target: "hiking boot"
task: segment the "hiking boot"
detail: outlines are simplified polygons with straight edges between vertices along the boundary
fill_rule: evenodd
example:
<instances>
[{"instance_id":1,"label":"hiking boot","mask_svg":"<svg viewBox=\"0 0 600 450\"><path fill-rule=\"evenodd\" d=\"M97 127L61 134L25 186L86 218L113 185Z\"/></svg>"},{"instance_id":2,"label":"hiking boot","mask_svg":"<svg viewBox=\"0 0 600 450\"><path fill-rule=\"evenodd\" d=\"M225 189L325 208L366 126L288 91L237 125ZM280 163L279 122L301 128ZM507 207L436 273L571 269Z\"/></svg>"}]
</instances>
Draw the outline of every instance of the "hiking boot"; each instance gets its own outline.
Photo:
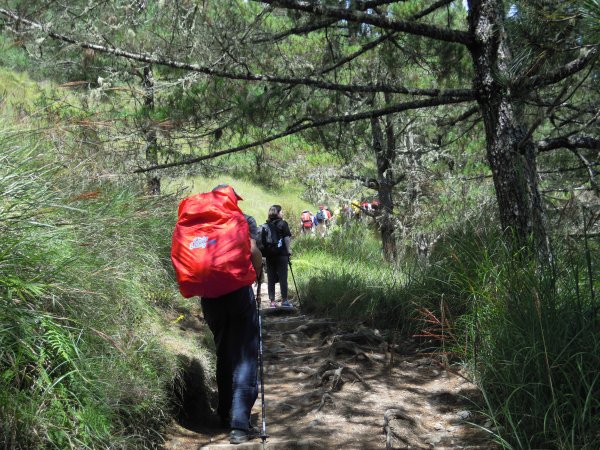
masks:
<instances>
[{"instance_id":1,"label":"hiking boot","mask_svg":"<svg viewBox=\"0 0 600 450\"><path fill-rule=\"evenodd\" d=\"M281 305L282 307L286 307L290 308L294 306L292 305L287 299L283 301Z\"/></svg>"},{"instance_id":2,"label":"hiking boot","mask_svg":"<svg viewBox=\"0 0 600 450\"><path fill-rule=\"evenodd\" d=\"M237 429L233 429L230 433L229 438L231 444L240 444L246 442L259 436L260 431L259 431L258 427L251 427L250 429L246 430Z\"/></svg>"},{"instance_id":3,"label":"hiking boot","mask_svg":"<svg viewBox=\"0 0 600 450\"><path fill-rule=\"evenodd\" d=\"M277 306L277 304L273 299L270 303L270 307L272 308L276 308Z\"/></svg>"}]
</instances>

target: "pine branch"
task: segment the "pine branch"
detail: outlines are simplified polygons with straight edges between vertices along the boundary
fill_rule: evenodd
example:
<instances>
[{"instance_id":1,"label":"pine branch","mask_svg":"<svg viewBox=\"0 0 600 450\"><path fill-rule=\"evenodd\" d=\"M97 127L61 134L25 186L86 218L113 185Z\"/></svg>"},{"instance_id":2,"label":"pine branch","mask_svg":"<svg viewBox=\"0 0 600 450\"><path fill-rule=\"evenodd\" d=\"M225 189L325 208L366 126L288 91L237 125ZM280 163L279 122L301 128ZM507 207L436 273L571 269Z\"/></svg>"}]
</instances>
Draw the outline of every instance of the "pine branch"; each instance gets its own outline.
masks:
<instances>
[{"instance_id":1,"label":"pine branch","mask_svg":"<svg viewBox=\"0 0 600 450\"><path fill-rule=\"evenodd\" d=\"M557 69L545 74L532 77L525 83L524 87L530 89L542 87L551 85L561 81L564 79L577 73L583 69L597 57L598 52L597 48L591 48L586 50L583 56L572 61Z\"/></svg>"},{"instance_id":2,"label":"pine branch","mask_svg":"<svg viewBox=\"0 0 600 450\"><path fill-rule=\"evenodd\" d=\"M255 44L258 44L270 42L277 42L282 40L289 36L296 35L301 35L310 33L332 25L339 21L336 19L330 19L326 20L291 28L287 30L274 35L250 41Z\"/></svg>"},{"instance_id":3,"label":"pine branch","mask_svg":"<svg viewBox=\"0 0 600 450\"><path fill-rule=\"evenodd\" d=\"M387 32L377 39L362 46L360 49L338 61L334 64L318 71L319 74L325 74L355 59L370 50L376 47L390 38L395 35L395 32ZM455 0L440 0L424 10L412 16L411 20L417 20L446 5L454 1Z\"/></svg>"},{"instance_id":4,"label":"pine branch","mask_svg":"<svg viewBox=\"0 0 600 450\"><path fill-rule=\"evenodd\" d=\"M252 43L256 43L277 42L289 36L307 34L332 25L339 21L338 19L329 19L291 28L290 29L277 34L259 39L253 40ZM393 3L398 0L380 0L376 1L361 1L357 2L358 9L362 11L386 4ZM440 2L448 3L455 0L441 0ZM428 8L425 11L432 9Z\"/></svg>"},{"instance_id":5,"label":"pine branch","mask_svg":"<svg viewBox=\"0 0 600 450\"><path fill-rule=\"evenodd\" d=\"M589 162L581 152L576 149L571 149L571 150L583 165L586 167L588 174L590 184L596 193L600 192L600 188L596 180L596 172L592 163Z\"/></svg>"},{"instance_id":6,"label":"pine branch","mask_svg":"<svg viewBox=\"0 0 600 450\"><path fill-rule=\"evenodd\" d=\"M311 120L310 123L298 123L290 127L283 131L250 143L182 161L136 169L133 173L143 173L154 170L186 165L192 164L217 157L250 149L305 130L317 128L336 123L352 123L357 121L379 117L404 111L464 102L468 100L447 96L435 98L405 102L381 109L367 111L355 114L349 114L317 120Z\"/></svg>"},{"instance_id":7,"label":"pine branch","mask_svg":"<svg viewBox=\"0 0 600 450\"><path fill-rule=\"evenodd\" d=\"M409 20L399 20L386 16L349 9L337 8L302 0L252 0L262 3L266 3L274 7L302 11L321 16L334 18L353 22L373 25L384 29L406 33L425 37L437 40L462 44L470 47L475 43L470 33L464 31L438 27Z\"/></svg>"},{"instance_id":8,"label":"pine branch","mask_svg":"<svg viewBox=\"0 0 600 450\"><path fill-rule=\"evenodd\" d=\"M104 53L154 65L158 65L202 73L207 75L229 79L282 84L311 86L320 89L356 93L369 93L386 92L419 96L442 97L446 96L459 97L469 101L475 98L476 92L471 89L457 89L453 90L433 89L423 89L389 85L381 83L367 84L341 84L328 82L324 80L305 77L285 77L262 74L228 72L207 67L164 58L152 54L133 52L110 46L78 41L74 38L51 31L41 24L24 18L9 10L0 7L0 13L15 20L44 32L51 38Z\"/></svg>"},{"instance_id":9,"label":"pine branch","mask_svg":"<svg viewBox=\"0 0 600 450\"><path fill-rule=\"evenodd\" d=\"M478 112L480 107L477 106L470 108L466 111L460 115L456 117L438 121L437 124L439 126L452 126L457 124L455 123L461 122L467 119Z\"/></svg>"}]
</instances>

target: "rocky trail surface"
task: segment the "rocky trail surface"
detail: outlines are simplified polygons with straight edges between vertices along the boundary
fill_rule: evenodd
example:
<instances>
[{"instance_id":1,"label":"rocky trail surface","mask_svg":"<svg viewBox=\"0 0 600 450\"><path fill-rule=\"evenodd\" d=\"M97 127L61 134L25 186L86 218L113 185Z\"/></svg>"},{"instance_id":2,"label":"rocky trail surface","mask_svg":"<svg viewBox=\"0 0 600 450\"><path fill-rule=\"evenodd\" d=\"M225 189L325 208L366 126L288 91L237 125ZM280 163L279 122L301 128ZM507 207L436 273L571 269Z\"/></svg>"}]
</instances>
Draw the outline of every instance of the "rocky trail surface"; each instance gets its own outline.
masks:
<instances>
[{"instance_id":1,"label":"rocky trail surface","mask_svg":"<svg viewBox=\"0 0 600 450\"><path fill-rule=\"evenodd\" d=\"M207 426L191 430L178 426L172 429L164 446L165 450L186 449L321 449L462 449L477 450L494 448L487 433L473 424L484 424L485 420L472 412L473 406L470 400L479 396L476 387L458 373L445 369L435 357L424 356L414 341L408 340L391 345L382 338L378 331L359 326L353 328L343 327L330 320L301 315L297 309L269 308L264 300L263 309L264 375L267 431L268 437L264 446L260 439L234 446L228 443L228 430ZM253 412L253 422L261 426L261 399L260 393Z\"/></svg>"}]
</instances>

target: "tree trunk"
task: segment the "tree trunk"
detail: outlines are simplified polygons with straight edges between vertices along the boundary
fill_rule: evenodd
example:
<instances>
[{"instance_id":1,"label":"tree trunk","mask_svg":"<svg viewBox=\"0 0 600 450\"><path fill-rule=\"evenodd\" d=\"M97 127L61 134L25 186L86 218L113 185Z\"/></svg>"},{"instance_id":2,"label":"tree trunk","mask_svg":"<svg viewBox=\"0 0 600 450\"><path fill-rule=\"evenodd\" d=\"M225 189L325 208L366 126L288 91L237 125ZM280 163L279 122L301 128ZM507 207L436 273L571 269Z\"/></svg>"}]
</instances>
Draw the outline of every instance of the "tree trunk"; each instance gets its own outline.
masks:
<instances>
[{"instance_id":1,"label":"tree trunk","mask_svg":"<svg viewBox=\"0 0 600 450\"><path fill-rule=\"evenodd\" d=\"M512 233L519 248L534 245L539 255L550 258L550 247L541 197L538 186L538 177L535 152L532 140L527 131L521 106L511 99L511 87L509 82L499 82L500 76L505 80L509 79L507 67L511 57L504 27L504 14L502 2L498 0L470 0L469 5L469 26L476 39L476 43L471 49L475 70L475 85L479 92L479 105L481 109L485 126L487 158L492 171L502 228L507 233Z\"/></svg>"},{"instance_id":2,"label":"tree trunk","mask_svg":"<svg viewBox=\"0 0 600 450\"><path fill-rule=\"evenodd\" d=\"M144 105L146 109L146 120L143 129L146 146L145 156L149 165L153 166L158 164L158 144L156 131L152 125L150 114L154 107L154 82L152 74L152 70L150 66L145 66L143 72L142 86L144 91ZM157 174L150 172L147 176L147 190L150 195L159 195L161 191L160 179Z\"/></svg>"},{"instance_id":3,"label":"tree trunk","mask_svg":"<svg viewBox=\"0 0 600 450\"><path fill-rule=\"evenodd\" d=\"M394 261L397 257L397 249L393 216L393 171L392 164L395 154L395 142L393 122L393 117L386 118L385 137L381 127L380 118L375 118L371 119L371 124L373 147L376 158L378 187L377 187L381 210L381 214L378 218L378 222L381 234L382 244L384 256L387 261Z\"/></svg>"}]
</instances>

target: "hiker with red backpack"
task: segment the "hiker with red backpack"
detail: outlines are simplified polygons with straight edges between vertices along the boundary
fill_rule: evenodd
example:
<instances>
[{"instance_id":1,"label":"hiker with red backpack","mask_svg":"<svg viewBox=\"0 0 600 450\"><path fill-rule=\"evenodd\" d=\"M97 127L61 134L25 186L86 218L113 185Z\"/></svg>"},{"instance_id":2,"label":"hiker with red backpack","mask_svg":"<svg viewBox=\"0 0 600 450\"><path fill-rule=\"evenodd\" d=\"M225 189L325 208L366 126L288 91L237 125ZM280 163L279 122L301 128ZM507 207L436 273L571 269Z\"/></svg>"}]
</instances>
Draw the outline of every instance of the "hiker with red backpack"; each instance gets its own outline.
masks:
<instances>
[{"instance_id":1,"label":"hiker with red backpack","mask_svg":"<svg viewBox=\"0 0 600 450\"><path fill-rule=\"evenodd\" d=\"M279 281L282 300L281 307L293 307L288 298L288 269L289 259L291 255L291 232L288 224L283 218L282 209L280 205L272 205L269 210L267 222L260 227L259 236L259 246L266 259L268 290L268 295L271 307L276 307L278 306L275 300L275 284Z\"/></svg>"},{"instance_id":2,"label":"hiker with red backpack","mask_svg":"<svg viewBox=\"0 0 600 450\"><path fill-rule=\"evenodd\" d=\"M314 215L308 210L304 210L301 214L300 222L301 232L303 235L309 234L313 234L315 226L314 223Z\"/></svg>"},{"instance_id":3,"label":"hiker with red backpack","mask_svg":"<svg viewBox=\"0 0 600 450\"><path fill-rule=\"evenodd\" d=\"M257 245L257 227L254 218L243 214L237 203L242 199L230 185L218 185L211 192L188 197L179 204L177 224L173 236L171 255L181 294L185 297L200 296L204 317L214 337L217 359L216 376L218 391L218 413L222 425L231 428L230 443L238 444L259 436L259 430L250 423L250 413L258 395L257 371L259 351L259 323L258 312L252 285L261 271L262 257ZM265 426L263 413L263 435Z\"/></svg>"}]
</instances>

